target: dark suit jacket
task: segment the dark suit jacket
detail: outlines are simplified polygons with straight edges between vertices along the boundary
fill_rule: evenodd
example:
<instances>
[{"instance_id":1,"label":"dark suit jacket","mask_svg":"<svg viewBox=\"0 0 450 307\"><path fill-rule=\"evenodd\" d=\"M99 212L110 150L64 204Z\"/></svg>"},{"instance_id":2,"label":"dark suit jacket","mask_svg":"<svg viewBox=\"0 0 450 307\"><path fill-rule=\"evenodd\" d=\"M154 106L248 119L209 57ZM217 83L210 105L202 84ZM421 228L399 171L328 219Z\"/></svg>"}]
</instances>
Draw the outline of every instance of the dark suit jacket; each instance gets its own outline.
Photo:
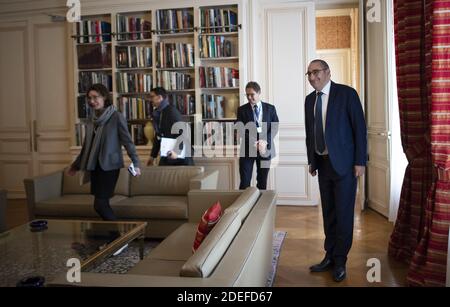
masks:
<instances>
[{"instance_id":1,"label":"dark suit jacket","mask_svg":"<svg viewBox=\"0 0 450 307\"><path fill-rule=\"evenodd\" d=\"M262 102L262 122L268 124L263 126L263 130L259 137L259 139L267 141L268 145L267 146L268 151L266 156L265 154L262 158L266 159L270 159L276 156L275 147L273 143L274 138L278 132L278 124L279 120L277 115L275 106L268 103ZM254 144L257 139L251 135L257 135L255 130L254 133L250 134L248 130L244 131L239 131L240 138L241 142L241 157L249 157L249 146L254 146ZM250 122L253 123L254 121L254 114L250 102L239 107L237 113L237 122L241 122L245 125ZM242 145L244 141L245 141L245 146ZM274 125L270 123L278 123Z\"/></svg>"},{"instance_id":2,"label":"dark suit jacket","mask_svg":"<svg viewBox=\"0 0 450 307\"><path fill-rule=\"evenodd\" d=\"M171 131L173 123L180 122L184 122L181 113L173 105L169 104L167 107L162 110L160 117L159 133L156 133L156 136L168 138L172 138L177 139L182 133L172 133ZM155 137L151 153L151 157L156 158L160 150L161 140ZM188 140L184 140L180 145L179 150L174 150L180 153L182 148L181 146Z\"/></svg>"},{"instance_id":3,"label":"dark suit jacket","mask_svg":"<svg viewBox=\"0 0 450 307\"><path fill-rule=\"evenodd\" d=\"M358 165L365 166L367 161L367 132L365 120L360 100L356 91L352 88L344 85L331 82L330 93L327 109L325 133L325 140L332 166L337 173L342 176L353 170L353 165ZM312 166L312 170L318 169L315 149L314 124L314 108L316 97L316 92L314 91L305 98L305 120L308 163Z\"/></svg>"}]
</instances>

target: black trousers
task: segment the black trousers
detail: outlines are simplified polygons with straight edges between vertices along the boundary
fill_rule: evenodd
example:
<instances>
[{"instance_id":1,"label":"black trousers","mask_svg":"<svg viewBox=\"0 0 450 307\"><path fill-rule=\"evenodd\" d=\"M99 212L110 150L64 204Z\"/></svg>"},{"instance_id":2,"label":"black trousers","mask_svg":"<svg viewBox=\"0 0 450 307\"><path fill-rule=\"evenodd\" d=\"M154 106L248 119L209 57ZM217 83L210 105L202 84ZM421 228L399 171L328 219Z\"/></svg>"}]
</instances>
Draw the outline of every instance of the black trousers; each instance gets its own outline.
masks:
<instances>
[{"instance_id":1,"label":"black trousers","mask_svg":"<svg viewBox=\"0 0 450 307\"><path fill-rule=\"evenodd\" d=\"M335 263L345 265L347 259L347 255L351 248L353 236L354 216L354 206L355 202L357 181L351 169L345 176L340 176L335 172L329 159L317 156L319 161L318 166L319 186L320 190L325 238L324 248L325 248L327 257L333 259Z\"/></svg>"},{"instance_id":2,"label":"black trousers","mask_svg":"<svg viewBox=\"0 0 450 307\"><path fill-rule=\"evenodd\" d=\"M95 170L91 172L90 176L91 178L91 194L95 196L94 203L94 208L103 220L117 220L117 219L110 205L109 200L113 195L116 184L120 173L120 169L107 171L103 170L97 162L97 166Z\"/></svg>"},{"instance_id":3,"label":"black trousers","mask_svg":"<svg viewBox=\"0 0 450 307\"><path fill-rule=\"evenodd\" d=\"M270 160L259 158L261 157L246 158L248 157L241 157L239 160L240 184L239 189L245 189L250 186L251 181L253 173L253 166L256 161L257 173L257 188L261 190L265 190L267 186L267 181L268 175L270 168L268 167L261 167L261 162L265 162L270 163Z\"/></svg>"}]
</instances>

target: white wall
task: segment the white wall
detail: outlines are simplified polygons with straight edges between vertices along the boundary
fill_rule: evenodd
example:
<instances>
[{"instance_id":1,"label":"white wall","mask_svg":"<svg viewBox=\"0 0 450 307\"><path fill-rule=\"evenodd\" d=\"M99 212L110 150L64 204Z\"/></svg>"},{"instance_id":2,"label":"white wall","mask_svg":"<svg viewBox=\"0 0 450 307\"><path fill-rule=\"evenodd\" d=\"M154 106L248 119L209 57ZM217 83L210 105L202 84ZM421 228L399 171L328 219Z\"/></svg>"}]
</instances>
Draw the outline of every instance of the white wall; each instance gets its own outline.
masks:
<instances>
[{"instance_id":1,"label":"white wall","mask_svg":"<svg viewBox=\"0 0 450 307\"><path fill-rule=\"evenodd\" d=\"M278 191L278 204L293 205L318 205L318 190L317 179L310 176L308 170L305 138L304 115L304 98L312 90L304 75L308 64L315 56L315 15L313 2L299 1L277 1L255 0L250 2L251 20L249 32L253 34L250 43L250 78L260 83L262 88L262 99L276 106L280 122L277 166L270 172L269 187Z\"/></svg>"}]
</instances>

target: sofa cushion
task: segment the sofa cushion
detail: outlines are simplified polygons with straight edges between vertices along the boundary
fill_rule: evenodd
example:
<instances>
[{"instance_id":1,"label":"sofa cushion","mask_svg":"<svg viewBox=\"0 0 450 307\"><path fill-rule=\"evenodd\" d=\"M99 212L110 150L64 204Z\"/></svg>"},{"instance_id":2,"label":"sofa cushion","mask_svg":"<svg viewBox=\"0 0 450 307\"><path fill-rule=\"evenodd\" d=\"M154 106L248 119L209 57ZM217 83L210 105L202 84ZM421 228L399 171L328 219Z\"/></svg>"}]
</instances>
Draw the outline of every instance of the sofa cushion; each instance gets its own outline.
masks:
<instances>
[{"instance_id":1,"label":"sofa cushion","mask_svg":"<svg viewBox=\"0 0 450 307\"><path fill-rule=\"evenodd\" d=\"M127 274L146 275L169 276L178 277L180 270L183 265L185 261L169 260L163 260L157 259L145 258L145 259L140 261L140 262L127 272Z\"/></svg>"},{"instance_id":2,"label":"sofa cushion","mask_svg":"<svg viewBox=\"0 0 450 307\"><path fill-rule=\"evenodd\" d=\"M80 194L71 194L43 201L36 203L35 214L39 216L50 216L73 217L98 217L93 205L94 201L94 196L87 194L84 195ZM110 203L113 207L113 205L127 198L120 195L116 195L110 199Z\"/></svg>"},{"instance_id":3,"label":"sofa cushion","mask_svg":"<svg viewBox=\"0 0 450 307\"><path fill-rule=\"evenodd\" d=\"M141 169L141 176L131 178L130 193L131 196L147 195L187 195L190 188L190 179L204 172L203 167L187 166L164 166L162 167L147 167Z\"/></svg>"},{"instance_id":4,"label":"sofa cushion","mask_svg":"<svg viewBox=\"0 0 450 307\"><path fill-rule=\"evenodd\" d=\"M119 203L113 204L111 206L117 216L121 218L121 216L134 219L187 219L187 196L150 196L135 196L125 199ZM149 227L153 227L150 224Z\"/></svg>"},{"instance_id":5,"label":"sofa cushion","mask_svg":"<svg viewBox=\"0 0 450 307\"><path fill-rule=\"evenodd\" d=\"M197 228L197 223L185 223L179 227L166 238L156 247L148 254L146 258L165 260L181 261L186 262L192 255L192 239L195 235ZM150 223L149 227L152 227ZM177 275L180 273L178 271Z\"/></svg>"},{"instance_id":6,"label":"sofa cushion","mask_svg":"<svg viewBox=\"0 0 450 307\"><path fill-rule=\"evenodd\" d=\"M237 212L230 212L225 214L224 214L218 223L212 230L198 249L186 262L183 266L180 272L180 276L195 277L208 277L213 271L227 250L240 228L241 224L241 220Z\"/></svg>"},{"instance_id":7,"label":"sofa cushion","mask_svg":"<svg viewBox=\"0 0 450 307\"><path fill-rule=\"evenodd\" d=\"M63 195L68 194L89 194L90 192L90 184L88 183L84 184L80 186L80 177L82 174L81 172L77 172L77 175L73 176L68 176L65 169L63 172L63 188L62 193Z\"/></svg>"},{"instance_id":8,"label":"sofa cushion","mask_svg":"<svg viewBox=\"0 0 450 307\"><path fill-rule=\"evenodd\" d=\"M130 192L130 176L131 176L126 168L121 168L119 176L116 185L114 194L117 195L117 194L127 196L129 196Z\"/></svg>"},{"instance_id":9,"label":"sofa cushion","mask_svg":"<svg viewBox=\"0 0 450 307\"><path fill-rule=\"evenodd\" d=\"M66 174L66 170L64 170L63 181L63 188L62 195L69 194L90 194L90 182L80 186L80 177L82 173L78 172L76 176L69 176ZM129 196L129 175L127 169L121 168L117 183L115 189L115 194L121 194L119 195Z\"/></svg>"},{"instance_id":10,"label":"sofa cushion","mask_svg":"<svg viewBox=\"0 0 450 307\"><path fill-rule=\"evenodd\" d=\"M195 252L208 234L219 221L222 214L222 208L219 201L218 201L207 210L203 214L199 223L198 226L195 238L192 249L193 252Z\"/></svg>"},{"instance_id":11,"label":"sofa cushion","mask_svg":"<svg viewBox=\"0 0 450 307\"><path fill-rule=\"evenodd\" d=\"M253 187L249 187L242 192L242 193L229 207L225 209L225 213L230 212L238 212L241 220L243 222L259 198L260 192L257 188Z\"/></svg>"}]
</instances>

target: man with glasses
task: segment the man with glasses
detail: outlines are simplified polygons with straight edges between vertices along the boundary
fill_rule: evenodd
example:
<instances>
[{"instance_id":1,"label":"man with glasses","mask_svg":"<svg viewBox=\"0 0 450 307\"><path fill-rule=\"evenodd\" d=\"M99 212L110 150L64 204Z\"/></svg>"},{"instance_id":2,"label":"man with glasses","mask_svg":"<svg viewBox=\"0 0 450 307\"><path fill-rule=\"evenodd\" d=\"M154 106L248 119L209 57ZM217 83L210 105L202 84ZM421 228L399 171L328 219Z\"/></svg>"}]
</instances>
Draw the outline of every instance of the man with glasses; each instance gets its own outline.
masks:
<instances>
[{"instance_id":1,"label":"man with glasses","mask_svg":"<svg viewBox=\"0 0 450 307\"><path fill-rule=\"evenodd\" d=\"M174 124L183 122L182 116L176 107L169 103L166 90L161 87L156 87L151 90L150 95L150 99L154 108L152 118L155 131L155 137L150 157L147 163L148 167L154 164L154 160L160 151L162 138L176 139L182 134L178 133L172 133L172 128ZM182 147L165 153L161 153L161 157L159 163L160 166L167 165L194 165L192 154L181 158L179 156L182 151ZM179 145L184 147L188 141L187 139Z\"/></svg>"},{"instance_id":2,"label":"man with glasses","mask_svg":"<svg viewBox=\"0 0 450 307\"><path fill-rule=\"evenodd\" d=\"M356 91L350 87L332 82L330 68L324 60L313 60L309 65L306 75L311 85L315 90L305 98L305 119L307 154L310 174L315 177L318 171L325 239L324 247L327 254L320 263L310 267L310 272L324 272L332 269L333 279L339 282L346 278L346 266L347 256L352 244L355 196L356 196L357 177L364 175L367 158L367 133L365 120L360 100Z\"/></svg>"},{"instance_id":3,"label":"man with glasses","mask_svg":"<svg viewBox=\"0 0 450 307\"><path fill-rule=\"evenodd\" d=\"M237 123L241 123L249 129L239 129L239 133L241 142L241 149L239 162L240 182L239 189L245 189L250 186L253 170L253 166L256 161L257 171L257 188L265 191L267 184L267 179L270 168L270 161L275 155L275 147L272 139L277 135L279 119L277 115L275 106L261 101L260 97L261 89L257 82L249 82L246 86L246 95L248 103L239 107L237 113Z\"/></svg>"}]
</instances>

